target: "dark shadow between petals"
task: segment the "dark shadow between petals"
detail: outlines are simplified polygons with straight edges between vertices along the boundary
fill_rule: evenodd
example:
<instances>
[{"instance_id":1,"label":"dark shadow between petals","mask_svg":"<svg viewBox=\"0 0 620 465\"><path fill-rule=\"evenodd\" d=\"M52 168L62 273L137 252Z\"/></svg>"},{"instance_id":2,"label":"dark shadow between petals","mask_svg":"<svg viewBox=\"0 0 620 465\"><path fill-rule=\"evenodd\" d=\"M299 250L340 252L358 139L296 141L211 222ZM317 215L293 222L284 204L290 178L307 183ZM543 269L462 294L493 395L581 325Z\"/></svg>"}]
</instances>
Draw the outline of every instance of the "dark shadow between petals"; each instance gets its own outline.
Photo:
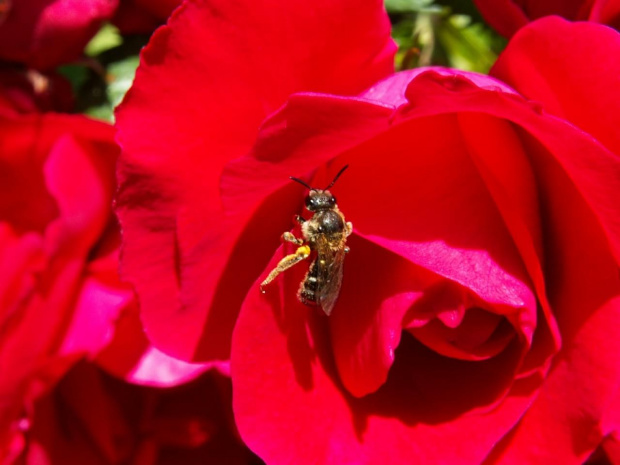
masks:
<instances>
[{"instance_id":1,"label":"dark shadow between petals","mask_svg":"<svg viewBox=\"0 0 620 465\"><path fill-rule=\"evenodd\" d=\"M417 423L434 424L441 424L475 410L489 408L502 398L510 387L514 376L514 366L520 355L519 344L515 341L501 354L490 360L474 362L464 361L443 357L425 346L408 333L404 332L400 345L396 352L396 358L385 384L376 392L361 399L347 397L359 441L363 442L369 417L374 416L397 418L402 422L410 426Z\"/></svg>"},{"instance_id":2,"label":"dark shadow between petals","mask_svg":"<svg viewBox=\"0 0 620 465\"><path fill-rule=\"evenodd\" d=\"M207 316L200 339L195 351L195 359L202 359L212 357L224 359L230 356L230 337L225 345L214 345L210 336L219 333L232 334L237 315L248 292L259 292L258 288L252 289L253 284L258 276L264 271L270 258L278 248L281 233L291 228L290 218L298 210L300 203L297 186L290 184L268 196L249 219L235 244L225 268L221 275L209 308L205 309ZM205 256L199 252L196 252L197 257Z\"/></svg>"}]
</instances>

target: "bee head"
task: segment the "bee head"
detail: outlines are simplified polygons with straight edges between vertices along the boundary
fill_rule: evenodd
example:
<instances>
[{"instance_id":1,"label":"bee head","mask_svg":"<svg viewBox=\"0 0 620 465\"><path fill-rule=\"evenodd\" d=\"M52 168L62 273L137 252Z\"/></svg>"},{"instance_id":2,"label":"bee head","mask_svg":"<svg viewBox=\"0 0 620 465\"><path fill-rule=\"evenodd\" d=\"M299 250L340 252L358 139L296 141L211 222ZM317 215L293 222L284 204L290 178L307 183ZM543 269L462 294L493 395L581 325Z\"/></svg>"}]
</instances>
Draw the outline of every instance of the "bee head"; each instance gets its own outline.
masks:
<instances>
[{"instance_id":1,"label":"bee head","mask_svg":"<svg viewBox=\"0 0 620 465\"><path fill-rule=\"evenodd\" d=\"M322 189L313 188L300 179L291 176L290 179L303 185L310 191L305 200L306 207L309 211L313 212L332 209L336 204L336 198L327 190L332 187L340 176L348 167L346 164L336 175L330 184L326 188Z\"/></svg>"},{"instance_id":2,"label":"bee head","mask_svg":"<svg viewBox=\"0 0 620 465\"><path fill-rule=\"evenodd\" d=\"M307 209L312 212L320 211L324 210L328 210L332 208L336 205L336 200L334 196L327 190L323 190L311 189L305 200L305 204Z\"/></svg>"}]
</instances>

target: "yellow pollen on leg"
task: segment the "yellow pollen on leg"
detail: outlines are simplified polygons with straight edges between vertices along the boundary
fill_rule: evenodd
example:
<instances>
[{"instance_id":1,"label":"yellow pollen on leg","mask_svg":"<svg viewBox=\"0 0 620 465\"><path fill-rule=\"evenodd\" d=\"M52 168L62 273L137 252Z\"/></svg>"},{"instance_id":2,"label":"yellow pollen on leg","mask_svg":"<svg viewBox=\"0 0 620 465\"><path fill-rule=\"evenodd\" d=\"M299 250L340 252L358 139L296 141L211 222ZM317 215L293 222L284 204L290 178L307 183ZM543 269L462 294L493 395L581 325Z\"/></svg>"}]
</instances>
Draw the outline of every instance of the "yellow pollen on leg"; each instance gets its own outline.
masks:
<instances>
[{"instance_id":1,"label":"yellow pollen on leg","mask_svg":"<svg viewBox=\"0 0 620 465\"><path fill-rule=\"evenodd\" d=\"M308 245L304 245L297 248L296 253L296 255L309 255L311 251L310 247Z\"/></svg>"}]
</instances>

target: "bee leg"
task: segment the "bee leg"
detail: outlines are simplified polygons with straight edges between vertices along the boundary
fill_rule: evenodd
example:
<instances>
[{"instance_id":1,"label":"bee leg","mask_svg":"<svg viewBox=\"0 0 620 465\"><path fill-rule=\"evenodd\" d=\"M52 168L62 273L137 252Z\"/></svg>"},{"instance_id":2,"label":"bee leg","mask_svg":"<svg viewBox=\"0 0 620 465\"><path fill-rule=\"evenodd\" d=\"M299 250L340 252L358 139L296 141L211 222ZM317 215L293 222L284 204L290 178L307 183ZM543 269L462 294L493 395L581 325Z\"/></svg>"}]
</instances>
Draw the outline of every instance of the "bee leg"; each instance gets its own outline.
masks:
<instances>
[{"instance_id":1,"label":"bee leg","mask_svg":"<svg viewBox=\"0 0 620 465\"><path fill-rule=\"evenodd\" d=\"M299 215L294 215L294 217L293 218L295 222L299 224L303 224L306 220L302 217Z\"/></svg>"},{"instance_id":2,"label":"bee leg","mask_svg":"<svg viewBox=\"0 0 620 465\"><path fill-rule=\"evenodd\" d=\"M292 233L288 232L284 232L282 235L282 240L288 242L290 242L299 246L303 245L303 240L301 239L296 238Z\"/></svg>"},{"instance_id":3,"label":"bee leg","mask_svg":"<svg viewBox=\"0 0 620 465\"><path fill-rule=\"evenodd\" d=\"M345 232L345 236L348 237L353 231L353 227L351 222L347 222L346 225Z\"/></svg>"},{"instance_id":4,"label":"bee leg","mask_svg":"<svg viewBox=\"0 0 620 465\"><path fill-rule=\"evenodd\" d=\"M310 246L305 245L298 248L294 254L291 254L283 258L273 270L269 274L265 280L260 284L260 289L261 293L265 293L264 287L274 280L279 274L286 270L290 268L301 261L309 257L310 253Z\"/></svg>"}]
</instances>

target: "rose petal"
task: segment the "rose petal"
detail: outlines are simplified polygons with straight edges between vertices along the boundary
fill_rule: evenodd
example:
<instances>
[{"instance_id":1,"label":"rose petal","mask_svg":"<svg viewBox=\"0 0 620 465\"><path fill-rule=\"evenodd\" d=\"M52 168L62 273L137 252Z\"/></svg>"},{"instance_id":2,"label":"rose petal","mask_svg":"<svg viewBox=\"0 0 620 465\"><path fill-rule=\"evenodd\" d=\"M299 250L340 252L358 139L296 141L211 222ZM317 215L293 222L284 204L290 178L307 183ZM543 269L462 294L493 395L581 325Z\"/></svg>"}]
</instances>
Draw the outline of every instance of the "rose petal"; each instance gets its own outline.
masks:
<instances>
[{"instance_id":1,"label":"rose petal","mask_svg":"<svg viewBox=\"0 0 620 465\"><path fill-rule=\"evenodd\" d=\"M591 21L607 24L616 29L620 29L620 2L617 0L595 0L588 19Z\"/></svg>"},{"instance_id":2,"label":"rose petal","mask_svg":"<svg viewBox=\"0 0 620 465\"><path fill-rule=\"evenodd\" d=\"M199 243L213 227L226 221L220 207L219 180L223 166L231 159L248 153L262 120L281 105L290 94L297 91L326 91L352 95L392 71L394 46L389 36L389 24L380 0L362 4L343 2L283 3L255 2L239 6L228 1L208 2L197 0L187 2L172 15L168 26L158 30L144 52L134 85L118 113L119 140L124 150L120 171L119 213L125 234L124 271L137 288L149 337L163 350L186 359L227 358L230 334L243 291L252 282L242 277L238 285L240 293L230 291L220 304L217 297L207 293L206 301L195 302L195 289L206 282L213 287L221 279L228 280L226 264L239 232L232 231L225 247L208 258L210 276L202 276L204 259ZM214 44L218 47L206 46L196 53L195 43ZM217 334L208 329L212 322L218 329ZM207 341L203 347L196 348L200 340ZM170 332L171 320L175 330Z\"/></svg>"},{"instance_id":3,"label":"rose petal","mask_svg":"<svg viewBox=\"0 0 620 465\"><path fill-rule=\"evenodd\" d=\"M354 224L356 233L384 247L437 274L463 284L487 302L535 311L536 305L518 254L488 193L463 145L455 119L449 115L430 118L418 118L396 126L353 152L347 158L354 163L355 175L350 174L338 183L339 205ZM372 186L375 195L365 195L366 186ZM424 135L411 142L411 134ZM377 153L385 154L377 160Z\"/></svg>"},{"instance_id":4,"label":"rose petal","mask_svg":"<svg viewBox=\"0 0 620 465\"><path fill-rule=\"evenodd\" d=\"M519 30L530 22L546 16L557 15L573 21L588 19L594 21L606 22L614 20L614 13L618 11L617 0L547 0L535 2L526 0L473 0L476 6L486 21L503 36L509 38Z\"/></svg>"},{"instance_id":5,"label":"rose petal","mask_svg":"<svg viewBox=\"0 0 620 465\"><path fill-rule=\"evenodd\" d=\"M34 233L27 234L20 236L14 232L12 227L4 222L0 222L0 276L4 277L0 283L0 308L2 309L0 321L0 329L10 319L25 299L29 297L36 285L35 272L40 270L46 261L41 237Z\"/></svg>"},{"instance_id":6,"label":"rose petal","mask_svg":"<svg viewBox=\"0 0 620 465\"><path fill-rule=\"evenodd\" d=\"M360 98L370 100L372 103L394 109L409 102L405 94L407 89L413 79L419 75L431 71L442 76L454 78L462 75L482 89L500 91L511 94L518 95L515 90L501 81L490 76L476 73L435 66L400 71L374 84L359 95Z\"/></svg>"},{"instance_id":7,"label":"rose petal","mask_svg":"<svg viewBox=\"0 0 620 465\"><path fill-rule=\"evenodd\" d=\"M507 267L512 271L502 275L509 281L501 282L502 270L492 259L488 260L490 268L498 271L497 277L485 272L479 285L466 283L485 300L516 308L499 310L504 313L515 312L517 307L525 309L514 322L530 340L536 317L536 303L528 286L511 278L510 273L524 274L519 258L510 244L509 239L481 181L472 188L474 201L463 197L463 179L470 179L463 167L455 169L455 159L438 160L398 154L408 150L410 133L431 134L435 127L442 130L441 138L425 138L418 143L433 144L429 140L451 145L438 151L448 154L458 153L459 138L447 139L442 121L418 123L422 128L400 127L373 139L374 135L389 128L388 123L393 107L378 107L351 100L338 99L317 95L299 95L290 100L287 105L264 126L253 158L248 157L231 163L224 175L224 200L229 199L230 209L246 209L275 188L298 166L300 171L306 166L316 166L343 152L338 165L335 161L331 166L342 166L350 159L352 166L349 171L338 183L337 192L341 209L354 223L357 232L364 233L364 225L379 231L372 239L380 242L380 236L401 235L405 241L415 241L415 248L406 243L407 252L397 251L410 260L414 249L423 250L425 239L410 239L436 223L435 217L443 218L443 230L425 235L450 236L451 254L445 255L444 269L440 268L441 254L427 254L433 262L418 261L434 273L447 273L450 278L471 279L472 273L462 273L457 278L453 273L459 269L455 264L456 256L470 254L466 249L491 249L503 260L513 263ZM360 304L369 309L368 318L355 318L359 329L352 329L343 324L332 327L336 358L343 381L352 394L360 396L376 390L384 381L399 339L400 320L407 307L402 306L387 319L381 311L373 315L365 301ZM445 212L412 210L416 205L423 209L433 197L446 198L446 193L438 193L437 185L459 187L453 190L454 200L439 202L451 210ZM386 90L376 90L377 95L398 92L400 79L395 86L385 82ZM467 245L468 235L480 243L462 246L463 252L451 248L460 240ZM416 189L393 193L395 185L415 185ZM484 215L490 220L475 230L468 230ZM480 80L482 85L494 90L498 88L494 80ZM460 159L473 173L475 168L465 154ZM383 229L390 224L398 224L398 231L387 233ZM358 369L366 364L377 367L362 374ZM311 183L321 183L332 178L321 173L321 179ZM459 178L451 184L446 176L447 172ZM483 262L477 259L465 258L476 266ZM254 182L249 186L244 185L243 180L252 177ZM399 159L399 170L393 171L394 159ZM376 154L381 152L391 155L377 159ZM424 152L431 153L438 149L429 146ZM406 176L407 182L398 182L398 176ZM374 195L368 195L368 186L373 186ZM295 209L281 216L288 219ZM503 236L507 242L500 244L498 238ZM404 204L408 213L402 216ZM404 299L411 305L411 296ZM269 163L277 157L278 164ZM422 193L420 185L428 187ZM366 257L367 263L376 259ZM258 229L253 235L262 234ZM386 176L377 176L382 171Z\"/></svg>"},{"instance_id":8,"label":"rose petal","mask_svg":"<svg viewBox=\"0 0 620 465\"><path fill-rule=\"evenodd\" d=\"M138 308L135 301L131 301L118 320L114 329L114 337L106 347L97 355L96 363L109 373L134 384L157 387L172 387L192 380L209 369L214 368L216 364L190 364L171 357L151 346L143 331L138 312ZM228 367L222 367L221 371L226 372Z\"/></svg>"},{"instance_id":9,"label":"rose petal","mask_svg":"<svg viewBox=\"0 0 620 465\"><path fill-rule=\"evenodd\" d=\"M90 39L94 36L104 20L110 18L118 4L118 0L13 0L8 2L8 12L0 23L0 57L5 60L22 62L36 69L49 69L61 64L77 59Z\"/></svg>"},{"instance_id":10,"label":"rose petal","mask_svg":"<svg viewBox=\"0 0 620 465\"><path fill-rule=\"evenodd\" d=\"M620 350L617 338L608 330L620 325L620 301L614 299L598 309L595 315L587 321L582 330L563 352L563 356L546 381L538 397L514 431L498 444L490 456L492 462L510 464L541 462L551 460L563 463L583 463L600 442L605 433L602 429L601 419L605 414L610 397L616 394L614 390L620 380L620 369L616 355Z\"/></svg>"},{"instance_id":11,"label":"rose petal","mask_svg":"<svg viewBox=\"0 0 620 465\"><path fill-rule=\"evenodd\" d=\"M17 138L6 137L16 150L8 153L35 171L43 169L42 163L47 156L44 174L48 189L58 207L58 217L49 223L45 229L42 241L46 258L29 272L37 272L36 284L14 310L19 313L19 318L14 318L2 330L7 332L1 340L3 346L0 352L4 367L13 367L8 371L15 384L8 381L2 384L9 389L18 387L20 383L49 351L57 347L59 335L69 322L73 302L80 285L80 277L86 255L101 233L110 214L109 203L111 199L113 182L112 173L116 153L110 137L111 127L76 117L52 117L46 118L28 117L7 121L6 129L18 127ZM58 126L72 122L73 135L62 136ZM97 137L107 132L107 145L97 143ZM47 144L54 136L58 139L51 147ZM89 151L84 144L93 143ZM87 137L92 135L94 140L86 142ZM79 177L71 170L79 169ZM100 328L105 333L108 328ZM66 179L67 174L74 174ZM29 139L33 135L38 138Z\"/></svg>"},{"instance_id":12,"label":"rose petal","mask_svg":"<svg viewBox=\"0 0 620 465\"><path fill-rule=\"evenodd\" d=\"M181 0L122 0L112 19L113 24L118 27L123 34L150 34L168 18L174 9L182 3Z\"/></svg>"},{"instance_id":13,"label":"rose petal","mask_svg":"<svg viewBox=\"0 0 620 465\"><path fill-rule=\"evenodd\" d=\"M0 345L0 414L3 424L18 421L23 408L66 371L76 354L64 357L58 354L79 293L88 254L98 240L109 219L116 149L112 141L112 127L77 116L51 114L7 117L0 118L3 163L7 173L16 175L5 194L7 209L11 214L4 218L12 223L1 227L3 246L11 247L11 253L3 253L3 265L12 270L6 275L9 286L1 296ZM89 327L91 338L78 344L81 349L97 346L105 337L109 327ZM21 213L18 208L10 209L22 192L26 193L22 209L41 200L42 208ZM5 444L7 429L3 429L0 443ZM35 181L22 187L20 181Z\"/></svg>"},{"instance_id":14,"label":"rose petal","mask_svg":"<svg viewBox=\"0 0 620 465\"><path fill-rule=\"evenodd\" d=\"M152 34L155 29L163 24L163 20L167 17L161 18L156 16L151 12L136 4L134 0L122 0L111 21L118 29L121 34Z\"/></svg>"},{"instance_id":15,"label":"rose petal","mask_svg":"<svg viewBox=\"0 0 620 465\"><path fill-rule=\"evenodd\" d=\"M587 9L588 0L548 0L536 2L529 2L526 0L518 0L528 17L533 20L544 16L557 15L573 20L585 18Z\"/></svg>"},{"instance_id":16,"label":"rose petal","mask_svg":"<svg viewBox=\"0 0 620 465\"><path fill-rule=\"evenodd\" d=\"M456 328L448 328L440 324L439 320L433 320L423 327L414 329L410 331L418 340L438 353L442 355L457 359L475 361L488 359L501 353L515 336L509 325L502 327L502 336L490 341L489 340L500 327L500 323L504 320L496 315L477 309L472 309L467 312L467 318Z\"/></svg>"},{"instance_id":17,"label":"rose petal","mask_svg":"<svg viewBox=\"0 0 620 465\"><path fill-rule=\"evenodd\" d=\"M604 26L588 23L571 23L560 18L553 17L537 21L519 32L501 55L490 73L510 84L526 97L543 103L545 110L578 126L593 136L615 153L620 153L620 135L617 130L618 124L617 114L620 109L620 90L617 85L617 77L620 73L620 62L614 58L620 54L620 34ZM592 44L601 44L593 48Z\"/></svg>"},{"instance_id":18,"label":"rose petal","mask_svg":"<svg viewBox=\"0 0 620 465\"><path fill-rule=\"evenodd\" d=\"M44 111L60 111L69 112L73 110L74 97L70 82L61 75L53 73L40 73L33 70L0 69L0 111L11 113L28 113Z\"/></svg>"},{"instance_id":19,"label":"rose petal","mask_svg":"<svg viewBox=\"0 0 620 465\"><path fill-rule=\"evenodd\" d=\"M94 356L109 343L113 335L114 323L123 309L132 298L131 290L118 284L115 286L111 286L96 279L96 277L90 276L83 280L80 287L72 317L61 346L58 351L59 355L68 355L74 353L88 353Z\"/></svg>"},{"instance_id":20,"label":"rose petal","mask_svg":"<svg viewBox=\"0 0 620 465\"><path fill-rule=\"evenodd\" d=\"M352 398L342 390L330 352L325 319L316 309L305 307L296 301L294 290L301 271L292 271L273 285L264 296L258 292L258 283L248 294L235 329L232 354L233 404L236 419L245 442L268 463L278 464L293 463L400 463L405 456L429 463L441 458L447 462L480 462L488 450L519 418L526 406L538 381L531 378L517 384L508 398L491 412L485 413L484 406L494 402L512 380L512 374L500 368L519 353L513 350L489 362L466 362L450 360L433 353L407 336L396 352L396 362L385 385L376 393L360 399ZM274 266L281 255L277 254L269 265ZM343 311L341 300L335 314ZM355 316L355 308L345 310Z\"/></svg>"},{"instance_id":21,"label":"rose petal","mask_svg":"<svg viewBox=\"0 0 620 465\"><path fill-rule=\"evenodd\" d=\"M222 175L221 188L224 207L229 214L246 213L265 197L283 186L291 184L289 177L292 173L302 178L316 173L318 167L327 163L340 154L349 150L389 128L394 107L354 98L346 98L330 95L301 93L292 95L283 107L264 122L251 153L228 163ZM329 174L319 173L325 178Z\"/></svg>"},{"instance_id":22,"label":"rose petal","mask_svg":"<svg viewBox=\"0 0 620 465\"><path fill-rule=\"evenodd\" d=\"M233 425L229 420L231 416L231 397L229 380L214 372L207 373L191 383L176 388L162 389L134 386L108 376L93 365L82 362L69 372L54 389L36 402L27 428L28 446L20 459L26 463L83 465L81 464L105 465L121 463L175 465L180 464L227 463L238 465L253 463L256 459L239 440Z\"/></svg>"},{"instance_id":23,"label":"rose petal","mask_svg":"<svg viewBox=\"0 0 620 465\"><path fill-rule=\"evenodd\" d=\"M620 215L617 189L613 188L620 183L620 167L615 156L582 132L555 118L541 114L536 107L532 108L513 96L498 92L485 92L475 87L466 79L444 79L432 73L424 73L417 77L409 87L408 93L412 106L402 112L410 117L441 112L471 111L475 108L490 115L510 120L525 130L519 132L522 143L526 144L528 155L534 150L535 156L530 156L530 163L546 162L558 165L568 176L573 186L586 201L607 233L606 238L610 243L616 256L620 256ZM526 265L537 288L537 294L544 297L545 291L540 288L539 266L530 259L535 257L531 246L524 243L523 227L520 232L511 225L510 229L514 242L525 252L521 254L527 261ZM545 178L547 172L534 169L535 173L544 178L539 183L551 182ZM537 145L529 142L534 139L541 142ZM513 205L518 204L517 200L510 200Z\"/></svg>"},{"instance_id":24,"label":"rose petal","mask_svg":"<svg viewBox=\"0 0 620 465\"><path fill-rule=\"evenodd\" d=\"M108 153L103 152L99 154L100 159L91 155L89 147L83 145L70 134L59 138L50 152L44 167L44 173L48 190L54 197L58 205L61 222L56 222L46 229L46 238L52 253L63 247L67 247L84 252L95 243L107 224L110 213L110 202L114 189L112 166L117 155L115 148L111 143ZM110 157L105 161L105 155Z\"/></svg>"},{"instance_id":25,"label":"rose petal","mask_svg":"<svg viewBox=\"0 0 620 465\"><path fill-rule=\"evenodd\" d=\"M616 384L616 394L611 396L607 404L604 408L603 419L601 422L601 429L602 433L607 435L603 445L611 456L620 457L620 384Z\"/></svg>"},{"instance_id":26,"label":"rose petal","mask_svg":"<svg viewBox=\"0 0 620 465\"><path fill-rule=\"evenodd\" d=\"M0 183L4 186L3 193L0 197L0 214L4 221L8 221L16 232L35 231L43 233L45 226L58 215L57 204L45 186L42 167L46 157L48 148L44 142L39 147L35 142L43 131L37 130L43 125L29 124L34 121L29 118L1 118L0 123L0 149L2 168L0 172ZM20 201L16 202L17 197Z\"/></svg>"},{"instance_id":27,"label":"rose petal","mask_svg":"<svg viewBox=\"0 0 620 465\"><path fill-rule=\"evenodd\" d=\"M527 148L533 157L536 172L545 177L541 191L542 216L546 221L545 229L553 241L547 241L548 294L563 338L562 352L536 400L513 433L501 443L491 456L506 463L542 462L552 457L562 463L582 463L614 426L614 422L609 420L610 407L617 396L617 387L620 383L619 343L614 330L620 323L620 282L617 263L610 254L609 245L602 227L591 208L566 174L538 144L533 143Z\"/></svg>"},{"instance_id":28,"label":"rose petal","mask_svg":"<svg viewBox=\"0 0 620 465\"><path fill-rule=\"evenodd\" d=\"M485 20L500 34L505 37L510 37L520 28L527 24L528 18L518 4L515 3L514 0L474 0L475 5L482 15Z\"/></svg>"},{"instance_id":29,"label":"rose petal","mask_svg":"<svg viewBox=\"0 0 620 465\"><path fill-rule=\"evenodd\" d=\"M166 19L172 12L181 2L180 0L133 0L135 4L151 12L155 15L162 19Z\"/></svg>"},{"instance_id":30,"label":"rose petal","mask_svg":"<svg viewBox=\"0 0 620 465\"><path fill-rule=\"evenodd\" d=\"M339 376L346 389L354 396L361 397L377 390L387 379L389 369L394 361L395 351L400 342L404 316L412 305L422 294L421 289L437 278L398 256L384 249L353 235L349 241L351 252L347 255L344 266L343 286L337 304L329 319L329 326L334 357Z\"/></svg>"},{"instance_id":31,"label":"rose petal","mask_svg":"<svg viewBox=\"0 0 620 465\"><path fill-rule=\"evenodd\" d=\"M620 433L617 432L607 437L604 441L602 445L605 452L611 463L618 463L620 460Z\"/></svg>"}]
</instances>

